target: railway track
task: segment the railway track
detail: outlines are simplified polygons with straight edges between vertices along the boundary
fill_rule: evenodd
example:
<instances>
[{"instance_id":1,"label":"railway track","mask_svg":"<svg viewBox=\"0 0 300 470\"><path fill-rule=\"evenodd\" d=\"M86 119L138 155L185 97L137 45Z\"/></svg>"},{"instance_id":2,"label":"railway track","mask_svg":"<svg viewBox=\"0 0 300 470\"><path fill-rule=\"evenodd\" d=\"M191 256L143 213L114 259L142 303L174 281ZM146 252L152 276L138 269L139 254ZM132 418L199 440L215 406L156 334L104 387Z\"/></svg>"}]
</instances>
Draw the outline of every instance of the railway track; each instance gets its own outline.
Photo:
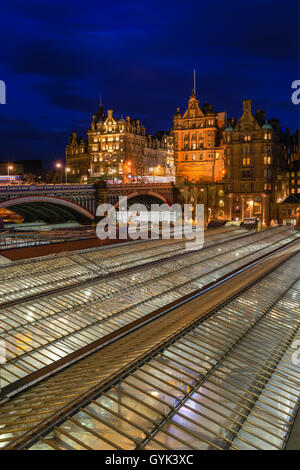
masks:
<instances>
[{"instance_id":1,"label":"railway track","mask_svg":"<svg viewBox=\"0 0 300 470\"><path fill-rule=\"evenodd\" d=\"M80 360L36 385L10 399L0 407L0 445L7 448L153 449L244 448L283 448L298 407L299 375L290 358L292 341L299 336L299 315L292 310L300 298L300 285L297 273L300 243L295 239L287 246L278 247L232 272L208 286L190 294L184 301L177 300L174 304L154 313L149 324L146 318L133 328L128 327L125 336ZM276 387L281 387L279 404L274 398L279 393ZM286 406L285 416L279 415Z\"/></svg>"}]
</instances>

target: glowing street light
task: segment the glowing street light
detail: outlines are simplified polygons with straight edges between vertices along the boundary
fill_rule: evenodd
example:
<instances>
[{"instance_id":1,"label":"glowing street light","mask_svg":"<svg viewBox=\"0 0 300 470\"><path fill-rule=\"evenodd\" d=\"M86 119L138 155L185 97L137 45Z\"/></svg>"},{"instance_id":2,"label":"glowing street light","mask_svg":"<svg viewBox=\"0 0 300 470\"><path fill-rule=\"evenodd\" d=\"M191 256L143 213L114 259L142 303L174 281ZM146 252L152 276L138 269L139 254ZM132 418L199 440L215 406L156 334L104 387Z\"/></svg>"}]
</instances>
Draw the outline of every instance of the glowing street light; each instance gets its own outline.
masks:
<instances>
[{"instance_id":1,"label":"glowing street light","mask_svg":"<svg viewBox=\"0 0 300 470\"><path fill-rule=\"evenodd\" d=\"M12 165L8 165L7 169L8 167L8 178L10 182L10 170L13 170L14 168Z\"/></svg>"},{"instance_id":2,"label":"glowing street light","mask_svg":"<svg viewBox=\"0 0 300 470\"><path fill-rule=\"evenodd\" d=\"M68 167L66 167L65 170L65 175L66 185L67 183L67 174L72 170Z\"/></svg>"},{"instance_id":3,"label":"glowing street light","mask_svg":"<svg viewBox=\"0 0 300 470\"><path fill-rule=\"evenodd\" d=\"M61 170L61 185L63 182L62 172L62 168L63 168L61 163L57 163L56 166L56 168Z\"/></svg>"}]
</instances>

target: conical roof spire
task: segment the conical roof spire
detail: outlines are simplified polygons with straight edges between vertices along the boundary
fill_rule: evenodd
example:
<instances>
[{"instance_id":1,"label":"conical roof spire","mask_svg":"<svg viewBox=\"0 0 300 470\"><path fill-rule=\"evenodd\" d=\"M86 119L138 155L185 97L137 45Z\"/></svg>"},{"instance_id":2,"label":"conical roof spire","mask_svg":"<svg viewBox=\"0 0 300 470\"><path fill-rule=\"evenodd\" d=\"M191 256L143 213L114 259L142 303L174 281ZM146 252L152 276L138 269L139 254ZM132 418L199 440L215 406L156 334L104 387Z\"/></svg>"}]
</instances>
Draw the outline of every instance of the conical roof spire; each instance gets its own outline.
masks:
<instances>
[{"instance_id":1,"label":"conical roof spire","mask_svg":"<svg viewBox=\"0 0 300 470\"><path fill-rule=\"evenodd\" d=\"M102 100L102 96L100 92L99 97L99 105L96 114L95 113L96 120L95 122L103 121L102 122L106 119L106 115L105 110L103 106Z\"/></svg>"}]
</instances>

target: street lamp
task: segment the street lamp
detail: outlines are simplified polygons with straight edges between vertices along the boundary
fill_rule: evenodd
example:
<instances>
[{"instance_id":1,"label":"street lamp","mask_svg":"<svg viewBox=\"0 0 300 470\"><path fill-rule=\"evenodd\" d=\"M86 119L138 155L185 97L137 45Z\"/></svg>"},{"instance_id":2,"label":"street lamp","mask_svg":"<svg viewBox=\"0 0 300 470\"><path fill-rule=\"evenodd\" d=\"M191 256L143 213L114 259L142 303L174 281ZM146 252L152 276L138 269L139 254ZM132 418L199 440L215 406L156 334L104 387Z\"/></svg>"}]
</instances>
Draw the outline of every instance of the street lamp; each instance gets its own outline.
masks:
<instances>
[{"instance_id":1,"label":"street lamp","mask_svg":"<svg viewBox=\"0 0 300 470\"><path fill-rule=\"evenodd\" d=\"M10 182L10 170L13 170L14 167L12 165L8 165L7 169L8 167L8 178Z\"/></svg>"},{"instance_id":2,"label":"street lamp","mask_svg":"<svg viewBox=\"0 0 300 470\"><path fill-rule=\"evenodd\" d=\"M56 166L56 168L61 170L61 185L63 183L62 170L62 164L61 163L57 163Z\"/></svg>"},{"instance_id":3,"label":"street lamp","mask_svg":"<svg viewBox=\"0 0 300 470\"><path fill-rule=\"evenodd\" d=\"M68 167L66 167L65 170L65 175L66 185L68 181L67 180L67 175L69 171L70 173L71 169Z\"/></svg>"}]
</instances>

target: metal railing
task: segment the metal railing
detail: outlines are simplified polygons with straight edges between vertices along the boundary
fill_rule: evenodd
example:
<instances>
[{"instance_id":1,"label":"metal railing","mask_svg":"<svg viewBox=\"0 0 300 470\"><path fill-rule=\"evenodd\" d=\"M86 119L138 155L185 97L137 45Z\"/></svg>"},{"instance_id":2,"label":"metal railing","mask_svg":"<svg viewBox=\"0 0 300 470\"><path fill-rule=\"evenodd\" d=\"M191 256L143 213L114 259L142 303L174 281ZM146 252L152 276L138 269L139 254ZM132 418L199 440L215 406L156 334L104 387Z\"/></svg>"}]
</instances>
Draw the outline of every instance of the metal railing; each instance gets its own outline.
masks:
<instances>
[{"instance_id":1,"label":"metal railing","mask_svg":"<svg viewBox=\"0 0 300 470\"><path fill-rule=\"evenodd\" d=\"M43 191L66 190L70 191L79 190L90 190L95 189L93 184L69 184L31 184L25 185L21 184L15 185L0 185L0 192L12 192L33 191Z\"/></svg>"}]
</instances>

